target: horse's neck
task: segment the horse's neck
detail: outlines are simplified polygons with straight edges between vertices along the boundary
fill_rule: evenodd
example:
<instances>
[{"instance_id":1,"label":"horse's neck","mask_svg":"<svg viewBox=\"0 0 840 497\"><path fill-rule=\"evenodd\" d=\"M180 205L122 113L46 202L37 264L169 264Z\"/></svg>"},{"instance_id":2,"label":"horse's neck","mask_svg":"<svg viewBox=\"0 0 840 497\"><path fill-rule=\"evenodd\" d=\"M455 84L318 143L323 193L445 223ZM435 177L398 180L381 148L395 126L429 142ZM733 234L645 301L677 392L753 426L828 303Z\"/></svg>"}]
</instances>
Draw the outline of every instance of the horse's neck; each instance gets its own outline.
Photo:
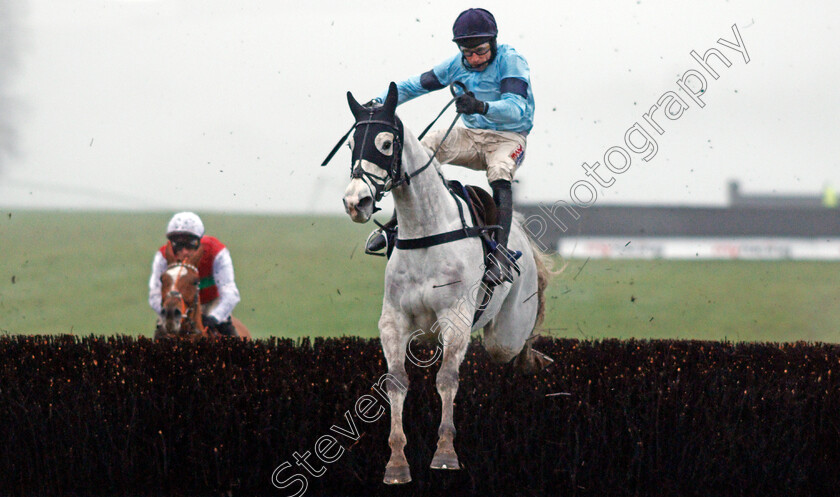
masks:
<instances>
[{"instance_id":1,"label":"horse's neck","mask_svg":"<svg viewBox=\"0 0 840 497\"><path fill-rule=\"evenodd\" d=\"M392 191L399 222L400 238L418 238L456 229L461 223L456 204L437 171L438 164L433 164L406 183ZM402 168L404 173L412 174L428 162L429 154L416 138L406 129L404 138L403 163Z\"/></svg>"}]
</instances>

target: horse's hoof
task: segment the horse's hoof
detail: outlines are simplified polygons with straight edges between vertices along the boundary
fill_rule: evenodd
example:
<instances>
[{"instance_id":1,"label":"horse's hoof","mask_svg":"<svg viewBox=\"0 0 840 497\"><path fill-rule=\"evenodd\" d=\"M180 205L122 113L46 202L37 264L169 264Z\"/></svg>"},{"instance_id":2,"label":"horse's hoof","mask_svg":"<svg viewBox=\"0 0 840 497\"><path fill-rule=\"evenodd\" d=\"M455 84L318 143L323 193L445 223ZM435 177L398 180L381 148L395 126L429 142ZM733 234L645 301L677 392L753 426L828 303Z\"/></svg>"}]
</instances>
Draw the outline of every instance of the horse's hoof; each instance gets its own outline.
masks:
<instances>
[{"instance_id":1,"label":"horse's hoof","mask_svg":"<svg viewBox=\"0 0 840 497\"><path fill-rule=\"evenodd\" d=\"M551 365L555 361L551 357L543 353L533 349L535 355L534 359L537 366L539 370L544 369Z\"/></svg>"},{"instance_id":2,"label":"horse's hoof","mask_svg":"<svg viewBox=\"0 0 840 497\"><path fill-rule=\"evenodd\" d=\"M388 466L387 465L383 482L389 485L403 484L411 482L410 468L407 465L405 466Z\"/></svg>"},{"instance_id":3,"label":"horse's hoof","mask_svg":"<svg viewBox=\"0 0 840 497\"><path fill-rule=\"evenodd\" d=\"M454 451L443 451L437 450L434 456L430 466L432 469L451 470L461 470L457 455Z\"/></svg>"},{"instance_id":4,"label":"horse's hoof","mask_svg":"<svg viewBox=\"0 0 840 497\"><path fill-rule=\"evenodd\" d=\"M514 361L514 366L516 370L523 374L528 375L536 374L551 365L554 361L551 357L543 353L528 347L527 349L523 349Z\"/></svg>"}]
</instances>

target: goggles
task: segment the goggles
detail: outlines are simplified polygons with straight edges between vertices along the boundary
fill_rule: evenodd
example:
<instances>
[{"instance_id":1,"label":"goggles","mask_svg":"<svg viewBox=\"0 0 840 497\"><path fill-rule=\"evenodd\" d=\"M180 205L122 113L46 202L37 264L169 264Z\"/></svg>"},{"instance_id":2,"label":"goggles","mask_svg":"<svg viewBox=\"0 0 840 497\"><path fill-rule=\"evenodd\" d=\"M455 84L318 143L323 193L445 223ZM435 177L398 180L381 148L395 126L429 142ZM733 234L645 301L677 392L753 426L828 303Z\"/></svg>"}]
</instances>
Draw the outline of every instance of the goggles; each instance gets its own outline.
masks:
<instances>
[{"instance_id":1,"label":"goggles","mask_svg":"<svg viewBox=\"0 0 840 497\"><path fill-rule=\"evenodd\" d=\"M487 42L472 48L468 48L461 46L458 46L462 54L466 59L474 55L482 56L486 54L491 50L491 46L489 42Z\"/></svg>"},{"instance_id":2,"label":"goggles","mask_svg":"<svg viewBox=\"0 0 840 497\"><path fill-rule=\"evenodd\" d=\"M180 250L185 249L197 250L200 245L200 239L195 237L174 237L170 239L172 247L173 253L177 254Z\"/></svg>"}]
</instances>

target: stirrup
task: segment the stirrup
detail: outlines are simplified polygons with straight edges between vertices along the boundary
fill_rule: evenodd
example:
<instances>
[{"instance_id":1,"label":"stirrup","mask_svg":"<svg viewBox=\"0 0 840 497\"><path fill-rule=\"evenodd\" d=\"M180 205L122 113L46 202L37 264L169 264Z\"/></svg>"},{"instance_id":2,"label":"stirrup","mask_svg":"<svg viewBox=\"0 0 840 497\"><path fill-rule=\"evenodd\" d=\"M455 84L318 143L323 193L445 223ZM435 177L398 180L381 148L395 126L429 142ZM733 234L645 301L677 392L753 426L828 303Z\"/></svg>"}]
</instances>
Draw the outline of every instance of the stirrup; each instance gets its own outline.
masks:
<instances>
[{"instance_id":1,"label":"stirrup","mask_svg":"<svg viewBox=\"0 0 840 497\"><path fill-rule=\"evenodd\" d=\"M495 286L505 282L513 282L515 270L517 276L521 273L516 260L523 255L520 251L512 251L501 245L497 244L495 250L487 256L488 261L483 278L483 282L489 286ZM501 259L505 259L504 263Z\"/></svg>"},{"instance_id":2,"label":"stirrup","mask_svg":"<svg viewBox=\"0 0 840 497\"><path fill-rule=\"evenodd\" d=\"M365 254L379 256L385 256L389 251L389 238L383 229L379 228L371 232L365 243Z\"/></svg>"}]
</instances>

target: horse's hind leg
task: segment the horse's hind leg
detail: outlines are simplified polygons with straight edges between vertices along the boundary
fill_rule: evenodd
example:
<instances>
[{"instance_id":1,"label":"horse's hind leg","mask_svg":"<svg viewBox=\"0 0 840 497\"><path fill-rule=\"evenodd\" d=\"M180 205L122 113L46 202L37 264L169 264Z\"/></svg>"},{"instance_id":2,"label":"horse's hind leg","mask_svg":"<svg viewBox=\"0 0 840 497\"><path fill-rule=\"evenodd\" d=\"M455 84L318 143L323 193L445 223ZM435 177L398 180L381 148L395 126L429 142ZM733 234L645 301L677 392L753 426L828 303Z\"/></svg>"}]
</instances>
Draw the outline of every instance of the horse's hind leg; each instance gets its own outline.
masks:
<instances>
[{"instance_id":1,"label":"horse's hind leg","mask_svg":"<svg viewBox=\"0 0 840 497\"><path fill-rule=\"evenodd\" d=\"M379 323L380 334L383 350L388 366L388 376L379 382L387 381L387 394L390 405L391 415L391 425L389 439L391 455L387 464L383 481L387 484L403 484L411 481L410 469L403 450L407 442L403 427L402 416L404 403L409 383L405 365L407 339L408 333L401 333L397 327L396 320L392 314L383 313Z\"/></svg>"},{"instance_id":2,"label":"horse's hind leg","mask_svg":"<svg viewBox=\"0 0 840 497\"><path fill-rule=\"evenodd\" d=\"M458 319L451 321L447 319L438 320L438 325L445 323L441 328L442 338L444 345L442 364L437 374L436 383L437 389L442 401L442 412L441 421L438 432L439 437L436 451L430 468L456 470L461 468L454 447L454 440L456 432L454 421L454 401L459 385L459 368L464 358L469 343L470 329L469 325Z\"/></svg>"},{"instance_id":3,"label":"horse's hind leg","mask_svg":"<svg viewBox=\"0 0 840 497\"><path fill-rule=\"evenodd\" d=\"M514 363L516 369L527 374L538 372L554 361L548 356L531 348L532 333L536 324L538 300L536 293L525 292L510 293L494 320L485 327L484 345L493 360L497 362L507 362L515 358ZM536 289L536 281L532 281L528 287L531 291Z\"/></svg>"}]
</instances>

